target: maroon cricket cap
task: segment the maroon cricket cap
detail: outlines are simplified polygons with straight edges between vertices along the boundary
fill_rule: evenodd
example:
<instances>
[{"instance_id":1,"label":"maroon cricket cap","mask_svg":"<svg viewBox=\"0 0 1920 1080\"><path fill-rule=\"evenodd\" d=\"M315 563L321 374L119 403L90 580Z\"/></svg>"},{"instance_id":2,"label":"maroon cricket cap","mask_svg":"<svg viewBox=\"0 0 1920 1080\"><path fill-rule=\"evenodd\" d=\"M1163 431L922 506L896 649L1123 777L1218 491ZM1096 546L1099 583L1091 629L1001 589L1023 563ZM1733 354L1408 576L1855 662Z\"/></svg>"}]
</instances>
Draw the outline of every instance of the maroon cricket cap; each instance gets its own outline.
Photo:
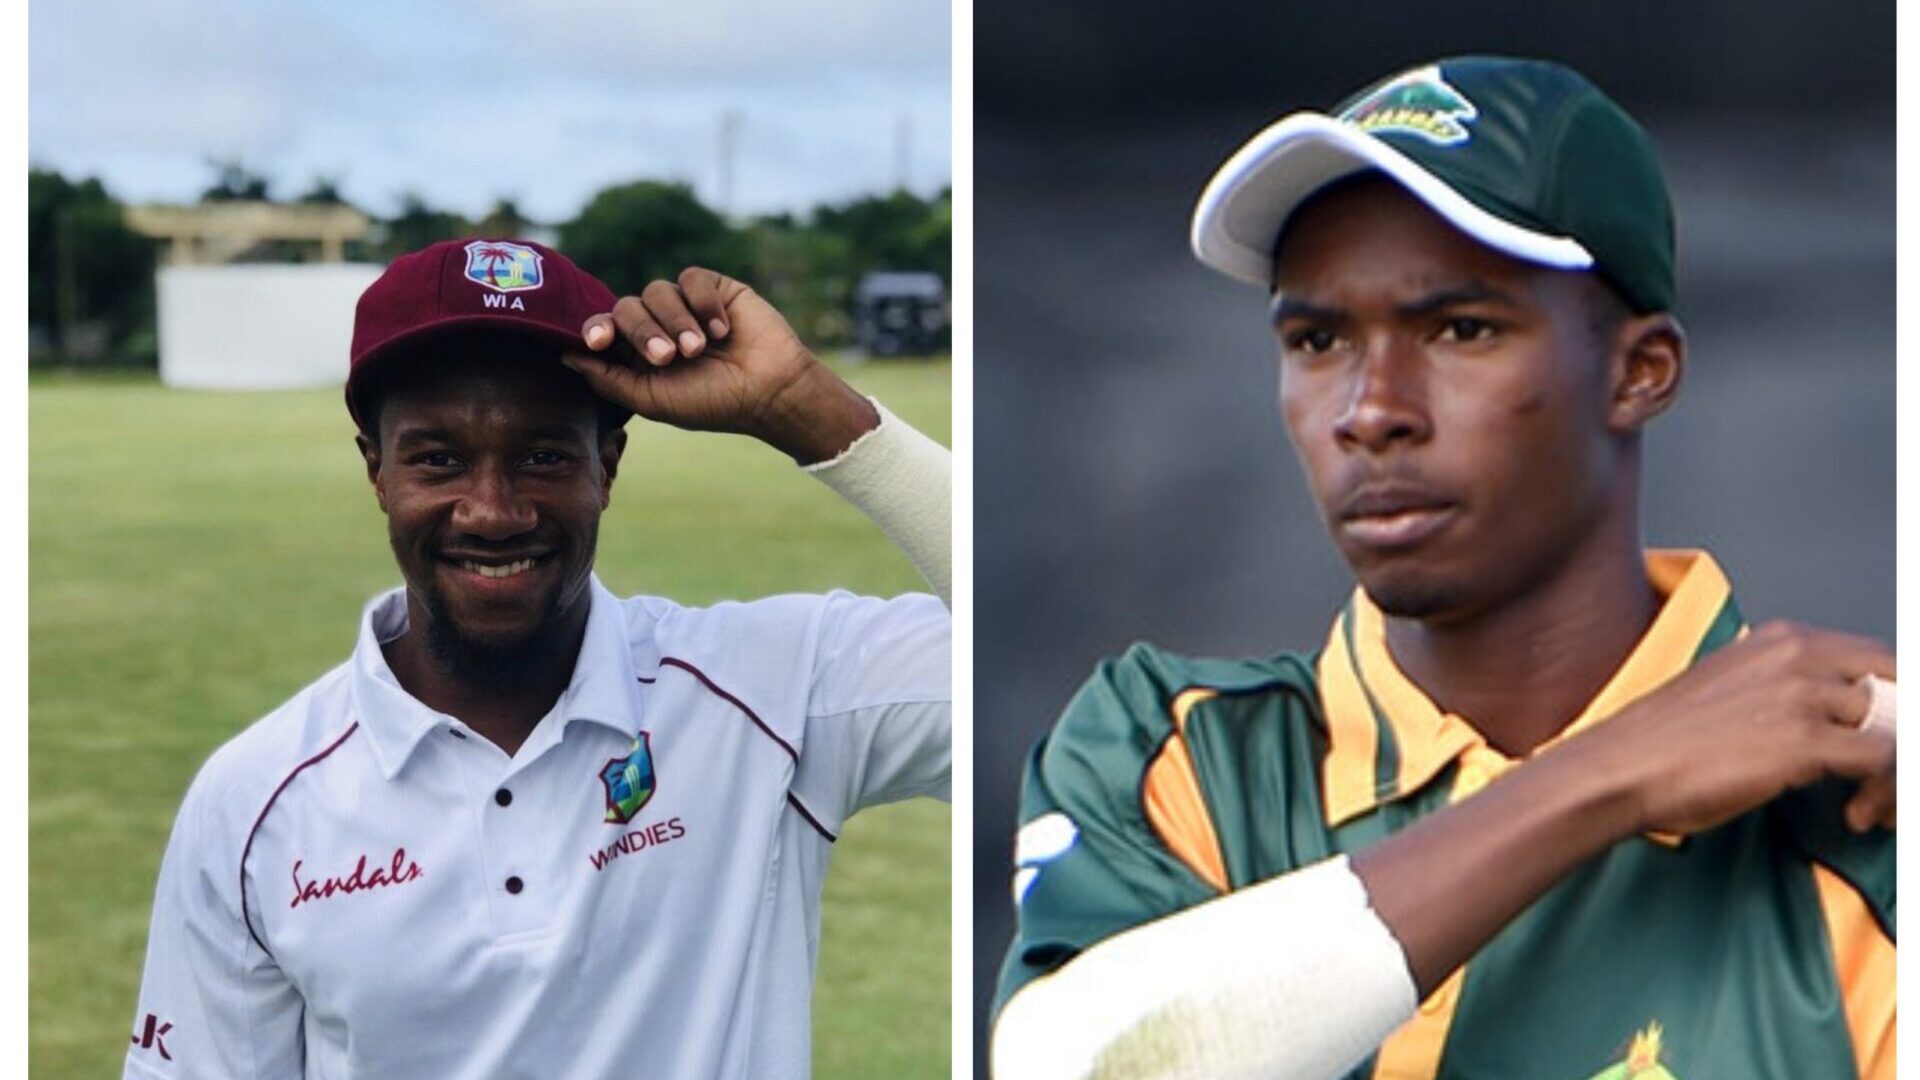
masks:
<instances>
[{"instance_id":1,"label":"maroon cricket cap","mask_svg":"<svg viewBox=\"0 0 1920 1080\"><path fill-rule=\"evenodd\" d=\"M443 241L395 259L380 277L363 292L356 306L346 393L348 409L359 424L356 395L374 369L413 353L420 344L450 331L493 328L549 342L558 347L585 348L580 329L589 317L611 311L617 298L606 285L554 250L529 241L475 239Z\"/></svg>"}]
</instances>

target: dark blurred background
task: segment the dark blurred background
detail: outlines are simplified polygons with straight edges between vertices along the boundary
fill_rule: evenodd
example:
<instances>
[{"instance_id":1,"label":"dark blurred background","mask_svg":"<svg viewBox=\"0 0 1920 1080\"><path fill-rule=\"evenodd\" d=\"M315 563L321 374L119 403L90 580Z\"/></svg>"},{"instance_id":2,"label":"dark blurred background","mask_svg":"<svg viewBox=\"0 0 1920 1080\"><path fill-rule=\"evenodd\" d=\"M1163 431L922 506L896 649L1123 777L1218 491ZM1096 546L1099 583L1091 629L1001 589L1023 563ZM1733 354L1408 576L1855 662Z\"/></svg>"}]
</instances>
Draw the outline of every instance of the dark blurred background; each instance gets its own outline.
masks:
<instances>
[{"instance_id":1,"label":"dark blurred background","mask_svg":"<svg viewBox=\"0 0 1920 1080\"><path fill-rule=\"evenodd\" d=\"M1274 353L1261 292L1205 271L1187 253L1188 213L1213 168L1266 122L1298 108L1324 108L1376 78L1443 55L1477 51L1539 55L1578 67L1640 119L1659 146L1679 213L1681 316L1691 335L1691 363L1681 403L1649 435L1645 523L1651 544L1710 548L1728 571L1748 617L1785 616L1894 639L1894 6L1891 0L1832 8L1773 0L1544 4L1507 0L1460 4L1145 2L1038 4L975 0L976 564L975 1057L984 1076L983 1015L1010 932L1010 849L1022 757L1098 660L1141 638L1187 653L1241 655L1316 649L1351 582L1321 530L1276 413Z\"/></svg>"}]
</instances>

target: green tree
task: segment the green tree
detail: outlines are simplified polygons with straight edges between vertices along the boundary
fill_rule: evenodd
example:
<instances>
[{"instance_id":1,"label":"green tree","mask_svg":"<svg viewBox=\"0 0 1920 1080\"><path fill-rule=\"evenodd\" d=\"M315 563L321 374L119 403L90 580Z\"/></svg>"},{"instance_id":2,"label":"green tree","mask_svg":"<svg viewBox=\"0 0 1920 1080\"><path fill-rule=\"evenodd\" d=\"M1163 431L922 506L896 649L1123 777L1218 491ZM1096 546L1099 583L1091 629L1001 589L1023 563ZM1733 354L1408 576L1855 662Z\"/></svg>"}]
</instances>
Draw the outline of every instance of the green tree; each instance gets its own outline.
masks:
<instances>
[{"instance_id":1,"label":"green tree","mask_svg":"<svg viewBox=\"0 0 1920 1080\"><path fill-rule=\"evenodd\" d=\"M952 242L952 202L950 189L945 189L935 201L928 205L927 213L908 235L912 262L908 269L925 269L938 273L944 282L951 286Z\"/></svg>"},{"instance_id":2,"label":"green tree","mask_svg":"<svg viewBox=\"0 0 1920 1080\"><path fill-rule=\"evenodd\" d=\"M751 284L784 314L805 340L818 345L843 343L850 339L852 327L849 312L854 280L852 269L853 250L847 238L796 223L790 215L782 214L757 219L745 233L751 252L746 271Z\"/></svg>"},{"instance_id":3,"label":"green tree","mask_svg":"<svg viewBox=\"0 0 1920 1080\"><path fill-rule=\"evenodd\" d=\"M249 169L238 159L210 159L206 162L216 173L216 182L201 194L202 202L245 201L268 201L271 181L265 176Z\"/></svg>"},{"instance_id":4,"label":"green tree","mask_svg":"<svg viewBox=\"0 0 1920 1080\"><path fill-rule=\"evenodd\" d=\"M687 184L637 181L601 190L573 219L559 227L560 248L587 271L601 278L618 294L636 293L653 279L674 277L687 265L704 265L730 273L744 273L749 246L716 212L701 204Z\"/></svg>"},{"instance_id":5,"label":"green tree","mask_svg":"<svg viewBox=\"0 0 1920 1080\"><path fill-rule=\"evenodd\" d=\"M473 235L473 226L462 216L453 212L433 209L417 192L406 192L401 195L401 208L398 214L384 221L386 236L379 253L388 260L440 241Z\"/></svg>"},{"instance_id":6,"label":"green tree","mask_svg":"<svg viewBox=\"0 0 1920 1080\"><path fill-rule=\"evenodd\" d=\"M72 183L56 171L30 169L28 220L29 269L28 322L64 355L76 331L87 325L105 329L110 350L132 359L151 359L154 300L153 288L156 243L126 227L121 206L95 177Z\"/></svg>"},{"instance_id":7,"label":"green tree","mask_svg":"<svg viewBox=\"0 0 1920 1080\"><path fill-rule=\"evenodd\" d=\"M929 202L901 189L889 195L860 198L842 205L823 205L816 208L812 219L815 228L845 238L853 250L853 269L856 276L872 270L922 270L940 273L945 280L950 273L951 201L948 194Z\"/></svg>"},{"instance_id":8,"label":"green tree","mask_svg":"<svg viewBox=\"0 0 1920 1080\"><path fill-rule=\"evenodd\" d=\"M350 205L340 192L340 177L321 174L315 176L308 190L299 196L295 201L304 205Z\"/></svg>"},{"instance_id":9,"label":"green tree","mask_svg":"<svg viewBox=\"0 0 1920 1080\"><path fill-rule=\"evenodd\" d=\"M492 238L512 238L523 237L534 222L523 213L513 198L499 198L478 223L477 228L481 235Z\"/></svg>"}]
</instances>

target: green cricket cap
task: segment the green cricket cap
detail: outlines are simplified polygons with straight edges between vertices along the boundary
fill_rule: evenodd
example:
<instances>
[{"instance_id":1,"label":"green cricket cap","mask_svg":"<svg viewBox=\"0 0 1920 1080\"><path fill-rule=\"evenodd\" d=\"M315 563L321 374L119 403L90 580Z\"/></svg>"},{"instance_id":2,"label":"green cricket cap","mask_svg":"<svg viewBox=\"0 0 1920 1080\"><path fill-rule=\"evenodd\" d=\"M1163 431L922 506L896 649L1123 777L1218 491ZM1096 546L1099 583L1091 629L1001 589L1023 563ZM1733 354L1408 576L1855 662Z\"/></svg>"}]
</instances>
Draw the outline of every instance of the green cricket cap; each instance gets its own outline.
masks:
<instances>
[{"instance_id":1,"label":"green cricket cap","mask_svg":"<svg viewBox=\"0 0 1920 1080\"><path fill-rule=\"evenodd\" d=\"M1254 136L1216 172L1198 201L1192 224L1192 246L1201 262L1234 278L1270 287L1276 245L1290 214L1319 189L1350 174L1372 169L1388 175L1469 237L1516 258L1555 268L1596 271L1640 314L1674 307L1674 214L1655 152L1647 135L1630 116L1583 76L1559 64L1529 59L1462 56L1425 65L1377 82L1327 113L1301 112L1284 117Z\"/></svg>"}]
</instances>

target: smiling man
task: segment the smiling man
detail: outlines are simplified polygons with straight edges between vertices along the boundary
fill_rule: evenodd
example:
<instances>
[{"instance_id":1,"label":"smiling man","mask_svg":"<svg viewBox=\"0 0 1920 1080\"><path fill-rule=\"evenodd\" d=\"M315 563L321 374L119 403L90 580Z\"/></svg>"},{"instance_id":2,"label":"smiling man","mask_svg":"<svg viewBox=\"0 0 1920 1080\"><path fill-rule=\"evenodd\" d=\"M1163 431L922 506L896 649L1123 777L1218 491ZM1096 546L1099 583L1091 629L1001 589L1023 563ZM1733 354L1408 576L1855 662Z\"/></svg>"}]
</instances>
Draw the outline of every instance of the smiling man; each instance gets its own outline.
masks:
<instances>
[{"instance_id":1,"label":"smiling man","mask_svg":"<svg viewBox=\"0 0 1920 1080\"><path fill-rule=\"evenodd\" d=\"M1686 345L1674 308L1672 213L1651 144L1628 116L1577 73L1539 61L1462 57L1383 79L1330 114L1296 113L1260 133L1221 168L1199 201L1192 237L1203 264L1271 291L1283 416L1325 524L1358 585L1318 652L1242 661L1184 659L1144 645L1102 666L1029 761L1016 854L1018 929L998 986L992 1062L1000 1077L1892 1077L1894 1056L1894 655L1875 641L1778 622L1748 632L1723 574L1705 552L1643 551L1639 513L1642 432L1679 393Z\"/></svg>"},{"instance_id":2,"label":"smiling man","mask_svg":"<svg viewBox=\"0 0 1920 1080\"><path fill-rule=\"evenodd\" d=\"M742 283L700 268L621 300L561 255L533 243L443 243L397 260L360 299L346 400L360 430L357 441L405 585L368 604L353 657L213 754L185 797L159 877L142 992L124 1071L128 1077L739 1077L805 1077L821 888L836 832L858 808L917 795L946 796L950 782L949 456L815 360L778 313ZM655 597L615 598L593 575L597 533L628 445L624 425L632 414L682 427L738 433L774 446L854 503L895 539L941 594L880 600L835 593L693 608Z\"/></svg>"}]
</instances>

